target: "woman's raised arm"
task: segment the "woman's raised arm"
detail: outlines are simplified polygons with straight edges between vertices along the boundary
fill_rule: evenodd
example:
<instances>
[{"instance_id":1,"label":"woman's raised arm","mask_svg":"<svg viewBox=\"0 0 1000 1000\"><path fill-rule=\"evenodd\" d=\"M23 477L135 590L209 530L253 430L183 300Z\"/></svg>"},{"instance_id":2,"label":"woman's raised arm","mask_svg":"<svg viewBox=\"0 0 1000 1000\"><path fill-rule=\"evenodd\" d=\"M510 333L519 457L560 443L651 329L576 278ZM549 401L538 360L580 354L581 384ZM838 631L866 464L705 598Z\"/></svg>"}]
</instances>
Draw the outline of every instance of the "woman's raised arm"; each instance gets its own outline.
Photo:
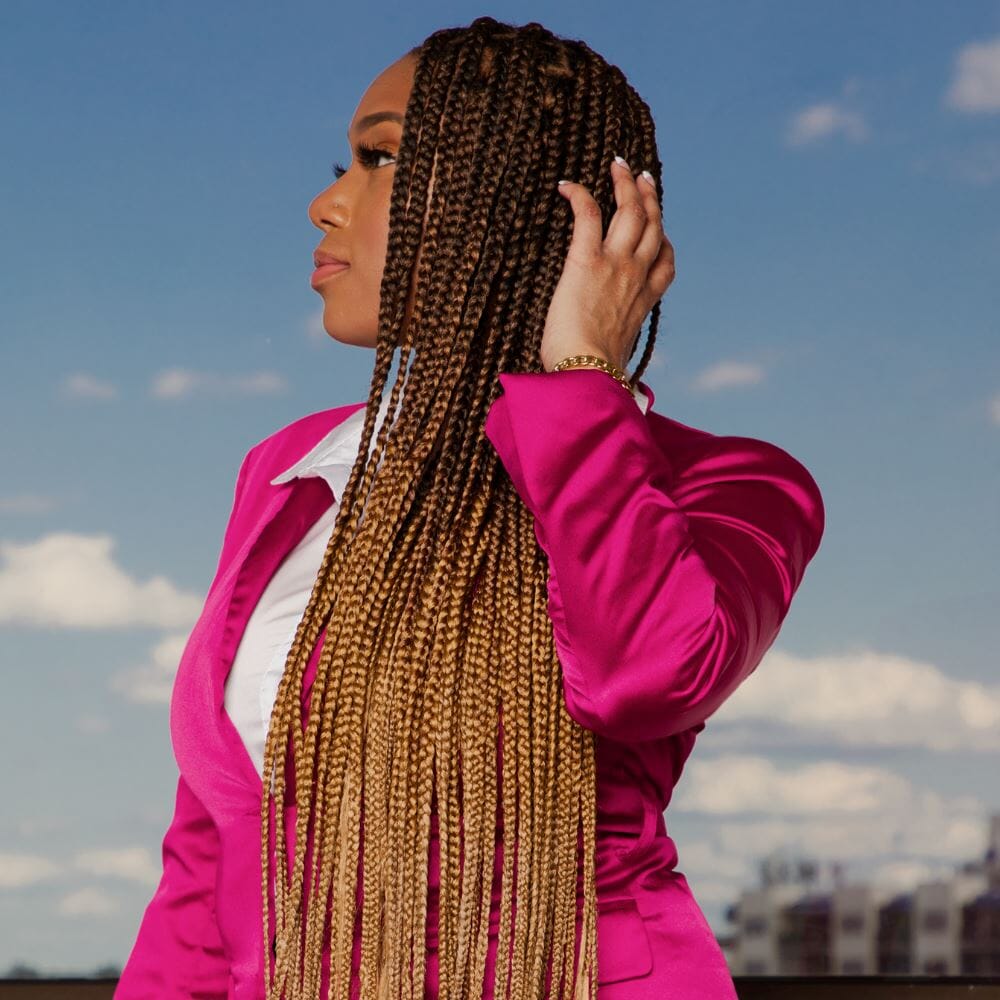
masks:
<instances>
[{"instance_id":1,"label":"woman's raised arm","mask_svg":"<svg viewBox=\"0 0 1000 1000\"><path fill-rule=\"evenodd\" d=\"M818 548L824 528L824 508L819 488L805 467L781 448L754 438L707 435L698 449L668 457L653 436L651 415L640 413L621 385L599 370L500 374L503 390L487 416L485 431L535 520L536 537L549 558L549 609L561 664L568 712L579 724L617 740L638 741L665 737L705 721L757 665L777 635L807 565Z\"/></svg>"}]
</instances>

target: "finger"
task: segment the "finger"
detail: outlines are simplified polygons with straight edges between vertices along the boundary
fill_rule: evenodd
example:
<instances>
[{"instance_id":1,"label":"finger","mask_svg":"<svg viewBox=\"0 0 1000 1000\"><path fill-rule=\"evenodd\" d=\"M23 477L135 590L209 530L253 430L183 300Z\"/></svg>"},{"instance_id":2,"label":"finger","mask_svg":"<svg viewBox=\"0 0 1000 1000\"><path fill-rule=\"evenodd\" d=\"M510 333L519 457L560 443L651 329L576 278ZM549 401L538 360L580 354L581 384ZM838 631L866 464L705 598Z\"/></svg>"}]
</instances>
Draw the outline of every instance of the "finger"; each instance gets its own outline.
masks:
<instances>
[{"instance_id":1,"label":"finger","mask_svg":"<svg viewBox=\"0 0 1000 1000\"><path fill-rule=\"evenodd\" d=\"M647 180L648 171L644 171L637 180L636 184L646 210L648 221L647 225L635 250L635 255L642 260L651 263L659 251L663 237L662 218L657 191L653 180Z\"/></svg>"},{"instance_id":2,"label":"finger","mask_svg":"<svg viewBox=\"0 0 1000 1000\"><path fill-rule=\"evenodd\" d=\"M559 181L558 189L569 201L574 214L573 230L567 253L572 252L579 255L581 259L592 259L600 254L603 237L601 208L583 185L568 181Z\"/></svg>"},{"instance_id":3,"label":"finger","mask_svg":"<svg viewBox=\"0 0 1000 1000\"><path fill-rule=\"evenodd\" d=\"M676 273L675 266L674 248L665 234L661 231L661 244L660 249L647 274L647 285L654 299L659 300L673 281Z\"/></svg>"},{"instance_id":4,"label":"finger","mask_svg":"<svg viewBox=\"0 0 1000 1000\"><path fill-rule=\"evenodd\" d=\"M608 233L604 243L605 247L624 255L632 255L646 227L647 221L647 214L630 168L623 160L620 164L617 159L610 165L617 208L608 228Z\"/></svg>"}]
</instances>

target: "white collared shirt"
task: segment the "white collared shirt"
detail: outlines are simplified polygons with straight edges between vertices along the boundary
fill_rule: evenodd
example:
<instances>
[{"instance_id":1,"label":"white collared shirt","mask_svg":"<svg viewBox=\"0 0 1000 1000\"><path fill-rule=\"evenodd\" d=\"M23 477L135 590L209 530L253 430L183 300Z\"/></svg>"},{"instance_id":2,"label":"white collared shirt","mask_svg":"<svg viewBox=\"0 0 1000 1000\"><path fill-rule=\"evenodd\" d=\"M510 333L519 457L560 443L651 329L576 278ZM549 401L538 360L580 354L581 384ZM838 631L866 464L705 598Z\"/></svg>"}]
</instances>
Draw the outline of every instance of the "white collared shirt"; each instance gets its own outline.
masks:
<instances>
[{"instance_id":1,"label":"white collared shirt","mask_svg":"<svg viewBox=\"0 0 1000 1000\"><path fill-rule=\"evenodd\" d=\"M270 481L272 485L280 485L296 477L322 477L332 491L331 505L308 530L297 545L282 562L266 586L248 621L225 682L224 695L225 709L240 735L259 774L263 772L263 750L275 698L293 640L315 582L339 508L338 498L342 496L360 447L366 409L362 407L336 426L298 461ZM369 449L369 456L373 452L377 433L388 411L389 391L383 397ZM636 387L632 392L643 414L648 410L649 398Z\"/></svg>"}]
</instances>

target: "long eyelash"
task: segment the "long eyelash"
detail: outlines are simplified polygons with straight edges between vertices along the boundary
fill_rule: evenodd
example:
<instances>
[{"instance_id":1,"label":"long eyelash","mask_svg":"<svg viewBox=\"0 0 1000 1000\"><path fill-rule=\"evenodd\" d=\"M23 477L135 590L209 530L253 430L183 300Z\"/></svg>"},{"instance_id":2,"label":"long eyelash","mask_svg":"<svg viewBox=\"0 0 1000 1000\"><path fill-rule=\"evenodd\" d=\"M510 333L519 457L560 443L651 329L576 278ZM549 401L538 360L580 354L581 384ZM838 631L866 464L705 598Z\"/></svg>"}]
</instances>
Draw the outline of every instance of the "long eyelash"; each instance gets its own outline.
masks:
<instances>
[{"instance_id":1,"label":"long eyelash","mask_svg":"<svg viewBox=\"0 0 1000 1000\"><path fill-rule=\"evenodd\" d=\"M369 169L376 168L379 157L386 156L391 158L393 154L386 150L381 149L360 142L357 147L358 158L365 167ZM335 162L332 166L332 170L335 177L339 179L347 170L341 163Z\"/></svg>"}]
</instances>

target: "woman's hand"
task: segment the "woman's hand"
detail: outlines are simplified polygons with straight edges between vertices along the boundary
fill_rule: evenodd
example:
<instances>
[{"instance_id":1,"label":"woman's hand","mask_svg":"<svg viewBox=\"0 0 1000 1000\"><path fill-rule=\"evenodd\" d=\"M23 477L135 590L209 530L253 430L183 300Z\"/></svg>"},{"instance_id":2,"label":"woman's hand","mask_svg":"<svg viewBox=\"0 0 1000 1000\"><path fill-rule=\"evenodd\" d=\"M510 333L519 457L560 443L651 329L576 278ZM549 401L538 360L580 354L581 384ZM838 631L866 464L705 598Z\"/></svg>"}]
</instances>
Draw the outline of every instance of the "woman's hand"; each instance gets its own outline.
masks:
<instances>
[{"instance_id":1,"label":"woman's hand","mask_svg":"<svg viewBox=\"0 0 1000 1000\"><path fill-rule=\"evenodd\" d=\"M647 314L665 292L675 276L673 247L663 230L656 189L652 181L634 178L629 167L613 160L611 166L617 209L609 225L607 237L602 240L602 222L600 206L582 184L568 183L558 186L563 196L569 198L574 214L574 225L565 265L549 306L539 357L546 372L562 359L573 354L595 354L624 369Z\"/></svg>"}]
</instances>

